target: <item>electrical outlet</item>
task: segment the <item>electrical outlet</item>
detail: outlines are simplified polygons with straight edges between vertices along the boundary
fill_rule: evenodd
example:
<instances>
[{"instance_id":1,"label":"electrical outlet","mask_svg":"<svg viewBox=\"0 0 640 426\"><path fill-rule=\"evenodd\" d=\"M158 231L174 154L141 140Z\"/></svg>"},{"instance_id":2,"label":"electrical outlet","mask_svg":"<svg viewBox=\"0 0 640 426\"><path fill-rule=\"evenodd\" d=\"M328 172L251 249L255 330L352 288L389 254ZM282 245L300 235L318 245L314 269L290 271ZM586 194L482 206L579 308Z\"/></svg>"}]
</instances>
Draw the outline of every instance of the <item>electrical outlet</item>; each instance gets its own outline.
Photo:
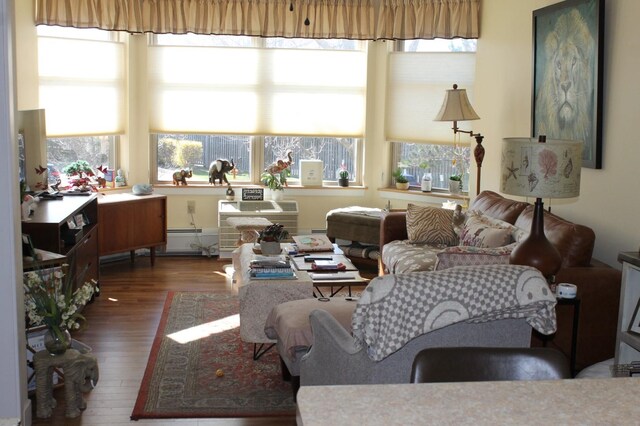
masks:
<instances>
[{"instance_id":1,"label":"electrical outlet","mask_svg":"<svg viewBox=\"0 0 640 426\"><path fill-rule=\"evenodd\" d=\"M195 214L196 203L192 200L188 200L190 201L187 201L187 210L188 214Z\"/></svg>"}]
</instances>

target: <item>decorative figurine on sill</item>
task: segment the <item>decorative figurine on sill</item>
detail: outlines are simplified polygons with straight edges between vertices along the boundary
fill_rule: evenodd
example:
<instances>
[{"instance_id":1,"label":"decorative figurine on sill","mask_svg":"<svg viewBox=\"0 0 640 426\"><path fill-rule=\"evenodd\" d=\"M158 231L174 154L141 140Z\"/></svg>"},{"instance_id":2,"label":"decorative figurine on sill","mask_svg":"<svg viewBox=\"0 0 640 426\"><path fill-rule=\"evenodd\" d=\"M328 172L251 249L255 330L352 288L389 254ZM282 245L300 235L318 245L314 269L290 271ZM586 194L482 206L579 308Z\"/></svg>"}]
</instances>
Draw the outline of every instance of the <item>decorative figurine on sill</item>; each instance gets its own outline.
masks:
<instances>
[{"instance_id":1,"label":"decorative figurine on sill","mask_svg":"<svg viewBox=\"0 0 640 426\"><path fill-rule=\"evenodd\" d=\"M173 184L177 186L183 185L184 186L188 186L186 178L191 178L192 176L192 171L189 169L183 169L173 173Z\"/></svg>"},{"instance_id":2,"label":"decorative figurine on sill","mask_svg":"<svg viewBox=\"0 0 640 426\"><path fill-rule=\"evenodd\" d=\"M229 161L225 159L218 159L211 163L209 169L209 183L215 185L216 178L221 186L223 181L228 185L230 185L226 177L226 173L232 172L235 168L234 160Z\"/></svg>"},{"instance_id":3,"label":"decorative figurine on sill","mask_svg":"<svg viewBox=\"0 0 640 426\"><path fill-rule=\"evenodd\" d=\"M115 186L117 187L121 187L126 186L126 181L122 169L118 169L117 172L117 174L115 178Z\"/></svg>"},{"instance_id":4,"label":"decorative figurine on sill","mask_svg":"<svg viewBox=\"0 0 640 426\"><path fill-rule=\"evenodd\" d=\"M287 159L278 159L273 163L266 168L265 168L264 172L273 176L280 175L282 178L284 172L288 172L287 175L290 175L290 168L293 163L291 150L287 150L286 155ZM286 179L281 182L284 186L287 186Z\"/></svg>"},{"instance_id":5,"label":"decorative figurine on sill","mask_svg":"<svg viewBox=\"0 0 640 426\"><path fill-rule=\"evenodd\" d=\"M228 184L226 192L226 199L230 201L234 200L235 196L235 193L230 184Z\"/></svg>"}]
</instances>

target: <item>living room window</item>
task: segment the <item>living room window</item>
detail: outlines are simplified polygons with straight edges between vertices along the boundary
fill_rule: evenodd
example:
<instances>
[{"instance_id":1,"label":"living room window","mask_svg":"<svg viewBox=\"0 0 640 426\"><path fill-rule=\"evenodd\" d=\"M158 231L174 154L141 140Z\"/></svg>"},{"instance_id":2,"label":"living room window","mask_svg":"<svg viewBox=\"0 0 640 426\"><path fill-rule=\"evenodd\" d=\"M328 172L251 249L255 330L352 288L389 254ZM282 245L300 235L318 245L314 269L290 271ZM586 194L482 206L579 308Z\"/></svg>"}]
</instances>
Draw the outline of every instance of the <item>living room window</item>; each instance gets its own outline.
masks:
<instances>
[{"instance_id":1,"label":"living room window","mask_svg":"<svg viewBox=\"0 0 640 426\"><path fill-rule=\"evenodd\" d=\"M467 90L469 97L473 100L473 86L475 78L475 63L476 39L435 39L398 41L390 55L388 66L386 124L386 139L392 144L391 169L401 168L412 186L420 186L420 179L425 172L431 173L433 189L448 191L450 175L463 174L463 191L468 191L468 185L470 161L470 138L461 138L451 130L451 123L433 121L441 106L446 89L451 89L454 83Z\"/></svg>"},{"instance_id":2,"label":"living room window","mask_svg":"<svg viewBox=\"0 0 640 426\"><path fill-rule=\"evenodd\" d=\"M208 182L208 165L219 158L234 159L238 171L233 178L241 183L259 183L261 170L291 150L295 163L303 159L319 159L324 162L324 184L337 182L336 171L344 167L350 172L352 182L360 182L361 147L364 131L367 64L366 43L352 40L261 38L236 36L160 35L150 37L149 58L149 99L151 144L155 147L157 168L156 182L163 183L170 181L170 174L178 168L192 168L195 174L191 181ZM188 146L192 147L192 157L172 157L168 152L174 145L177 155ZM293 165L290 183L297 184L299 171L298 164Z\"/></svg>"},{"instance_id":3,"label":"living room window","mask_svg":"<svg viewBox=\"0 0 640 426\"><path fill-rule=\"evenodd\" d=\"M38 51L39 99L41 107L46 111L47 153L50 183L55 183L52 175L58 175L65 186L64 167L77 160L87 161L92 167L101 166L114 170L117 166L116 151L120 135L124 133L125 88L124 66L125 44L118 41L118 33L94 29L81 29L46 26L38 26Z\"/></svg>"}]
</instances>

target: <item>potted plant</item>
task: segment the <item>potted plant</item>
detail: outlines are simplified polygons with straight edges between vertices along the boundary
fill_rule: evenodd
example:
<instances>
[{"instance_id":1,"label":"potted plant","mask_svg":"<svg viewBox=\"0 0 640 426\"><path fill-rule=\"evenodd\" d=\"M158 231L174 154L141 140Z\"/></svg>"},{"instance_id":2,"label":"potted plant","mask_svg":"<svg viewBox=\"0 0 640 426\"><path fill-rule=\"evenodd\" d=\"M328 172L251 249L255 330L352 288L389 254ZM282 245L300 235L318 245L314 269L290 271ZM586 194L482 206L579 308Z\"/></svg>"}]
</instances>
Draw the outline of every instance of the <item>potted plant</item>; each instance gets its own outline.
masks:
<instances>
[{"instance_id":1,"label":"potted plant","mask_svg":"<svg viewBox=\"0 0 640 426\"><path fill-rule=\"evenodd\" d=\"M339 186L344 187L348 187L349 185L349 172L346 170L341 170L339 173L339 177L338 182Z\"/></svg>"},{"instance_id":2,"label":"potted plant","mask_svg":"<svg viewBox=\"0 0 640 426\"><path fill-rule=\"evenodd\" d=\"M290 174L289 168L277 173L273 174L266 171L261 174L261 180L266 187L271 190L272 199L277 200L282 199L284 188L286 185L287 178Z\"/></svg>"},{"instance_id":3,"label":"potted plant","mask_svg":"<svg viewBox=\"0 0 640 426\"><path fill-rule=\"evenodd\" d=\"M396 187L397 189L406 190L409 188L409 182L407 178L403 173L403 171L401 168L397 168L393 173L392 175L395 180Z\"/></svg>"},{"instance_id":4,"label":"potted plant","mask_svg":"<svg viewBox=\"0 0 640 426\"><path fill-rule=\"evenodd\" d=\"M63 169L63 172L70 178L69 181L71 187L75 187L82 191L87 191L92 190L90 178L96 175L90 165L85 161L79 160L70 164Z\"/></svg>"},{"instance_id":5,"label":"potted plant","mask_svg":"<svg viewBox=\"0 0 640 426\"><path fill-rule=\"evenodd\" d=\"M259 232L257 242L260 243L262 255L274 255L282 253L280 243L289 236L288 230L284 229L284 225L276 223L268 226Z\"/></svg>"},{"instance_id":6,"label":"potted plant","mask_svg":"<svg viewBox=\"0 0 640 426\"><path fill-rule=\"evenodd\" d=\"M463 186L462 181L462 175L460 172L459 174L455 174L450 176L449 181L449 189L450 193L455 194L459 194L462 190Z\"/></svg>"}]
</instances>

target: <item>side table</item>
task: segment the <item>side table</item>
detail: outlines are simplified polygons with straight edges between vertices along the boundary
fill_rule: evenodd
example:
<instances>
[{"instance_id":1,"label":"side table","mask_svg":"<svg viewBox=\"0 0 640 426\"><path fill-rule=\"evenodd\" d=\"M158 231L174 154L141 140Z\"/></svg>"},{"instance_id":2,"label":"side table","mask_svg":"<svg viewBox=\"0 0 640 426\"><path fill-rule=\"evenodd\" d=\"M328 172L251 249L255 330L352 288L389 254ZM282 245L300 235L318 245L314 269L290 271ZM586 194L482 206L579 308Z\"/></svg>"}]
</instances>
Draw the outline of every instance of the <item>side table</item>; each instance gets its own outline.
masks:
<instances>
[{"instance_id":1,"label":"side table","mask_svg":"<svg viewBox=\"0 0 640 426\"><path fill-rule=\"evenodd\" d=\"M77 349L68 349L64 354L52 356L47 350L38 352L33 356L33 361L36 378L36 415L40 418L47 418L51 416L52 410L57 404L53 396L53 372L55 368L63 368L65 379L65 398L66 402L65 417L74 418L79 416L86 406L82 393L92 390L99 377L97 360L94 355L80 353Z\"/></svg>"},{"instance_id":2,"label":"side table","mask_svg":"<svg viewBox=\"0 0 640 426\"><path fill-rule=\"evenodd\" d=\"M557 301L557 305L566 306L573 306L572 332L571 339L570 364L570 369L572 377L575 377L576 371L577 336L578 336L579 319L581 300L577 297L572 299L558 298ZM548 342L551 338L550 337L541 335L543 340L543 346L546 347Z\"/></svg>"}]
</instances>

